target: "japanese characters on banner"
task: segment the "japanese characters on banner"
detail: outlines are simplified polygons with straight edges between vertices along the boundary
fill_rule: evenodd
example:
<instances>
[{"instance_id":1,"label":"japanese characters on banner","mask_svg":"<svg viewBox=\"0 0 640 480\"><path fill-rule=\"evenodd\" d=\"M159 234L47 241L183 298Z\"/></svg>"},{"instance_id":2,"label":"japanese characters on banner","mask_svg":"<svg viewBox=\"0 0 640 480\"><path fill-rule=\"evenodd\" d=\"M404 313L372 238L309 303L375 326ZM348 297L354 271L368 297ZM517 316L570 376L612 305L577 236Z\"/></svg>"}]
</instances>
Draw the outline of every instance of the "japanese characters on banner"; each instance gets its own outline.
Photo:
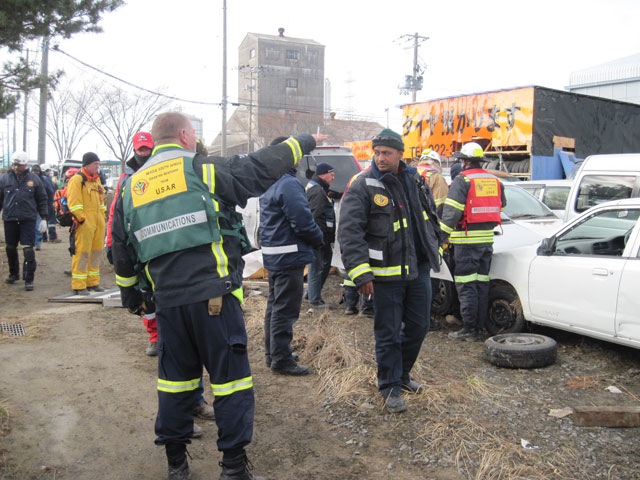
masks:
<instances>
[{"instance_id":1,"label":"japanese characters on banner","mask_svg":"<svg viewBox=\"0 0 640 480\"><path fill-rule=\"evenodd\" d=\"M436 150L441 156L450 156L461 147L454 149L454 143L461 144L481 138L490 139L493 149L508 146L531 146L534 97L534 87L527 87L518 89L483 93L443 99L403 106L403 140L405 145L404 158L419 157L424 149L430 148Z\"/></svg>"},{"instance_id":2,"label":"japanese characters on banner","mask_svg":"<svg viewBox=\"0 0 640 480\"><path fill-rule=\"evenodd\" d=\"M362 141L344 142L344 145L352 148L352 152L356 160L371 160L373 156L372 140L368 140L366 141Z\"/></svg>"}]
</instances>

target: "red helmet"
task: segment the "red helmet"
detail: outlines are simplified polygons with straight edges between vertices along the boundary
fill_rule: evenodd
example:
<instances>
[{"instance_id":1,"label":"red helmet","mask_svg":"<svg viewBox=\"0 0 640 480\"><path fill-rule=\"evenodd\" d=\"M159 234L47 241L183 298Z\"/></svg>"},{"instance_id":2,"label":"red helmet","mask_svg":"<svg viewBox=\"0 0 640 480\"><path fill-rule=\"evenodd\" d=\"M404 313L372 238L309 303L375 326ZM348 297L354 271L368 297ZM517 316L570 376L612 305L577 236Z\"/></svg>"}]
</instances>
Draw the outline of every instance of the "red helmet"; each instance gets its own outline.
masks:
<instances>
[{"instance_id":1,"label":"red helmet","mask_svg":"<svg viewBox=\"0 0 640 480\"><path fill-rule=\"evenodd\" d=\"M68 179L80 171L80 169L75 167L71 167L73 168L69 168L65 173L65 178Z\"/></svg>"}]
</instances>

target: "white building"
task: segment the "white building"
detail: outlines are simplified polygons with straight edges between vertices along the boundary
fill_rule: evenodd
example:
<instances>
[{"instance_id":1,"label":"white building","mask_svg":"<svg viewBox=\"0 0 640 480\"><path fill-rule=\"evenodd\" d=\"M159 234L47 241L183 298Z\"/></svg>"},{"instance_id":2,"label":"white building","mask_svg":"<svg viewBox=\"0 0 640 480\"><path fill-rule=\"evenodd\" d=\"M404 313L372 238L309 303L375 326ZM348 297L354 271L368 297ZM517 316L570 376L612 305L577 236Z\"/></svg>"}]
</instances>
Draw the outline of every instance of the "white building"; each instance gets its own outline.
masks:
<instances>
[{"instance_id":1,"label":"white building","mask_svg":"<svg viewBox=\"0 0 640 480\"><path fill-rule=\"evenodd\" d=\"M569 86L565 89L571 92L595 96L633 103L640 104L640 53L623 58L571 73Z\"/></svg>"}]
</instances>

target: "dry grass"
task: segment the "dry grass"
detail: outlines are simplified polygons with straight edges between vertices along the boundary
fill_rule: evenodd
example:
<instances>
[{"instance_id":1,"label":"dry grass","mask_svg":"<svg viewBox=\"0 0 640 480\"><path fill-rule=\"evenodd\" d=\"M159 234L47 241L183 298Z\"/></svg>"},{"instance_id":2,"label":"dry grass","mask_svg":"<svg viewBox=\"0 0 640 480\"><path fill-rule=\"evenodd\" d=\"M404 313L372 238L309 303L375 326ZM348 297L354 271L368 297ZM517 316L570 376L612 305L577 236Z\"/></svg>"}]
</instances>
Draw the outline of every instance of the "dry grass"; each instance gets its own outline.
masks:
<instances>
[{"instance_id":1,"label":"dry grass","mask_svg":"<svg viewBox=\"0 0 640 480\"><path fill-rule=\"evenodd\" d=\"M0 399L0 437L5 436L9 433L11 428L10 425L10 414L8 402L4 399Z\"/></svg>"}]
</instances>

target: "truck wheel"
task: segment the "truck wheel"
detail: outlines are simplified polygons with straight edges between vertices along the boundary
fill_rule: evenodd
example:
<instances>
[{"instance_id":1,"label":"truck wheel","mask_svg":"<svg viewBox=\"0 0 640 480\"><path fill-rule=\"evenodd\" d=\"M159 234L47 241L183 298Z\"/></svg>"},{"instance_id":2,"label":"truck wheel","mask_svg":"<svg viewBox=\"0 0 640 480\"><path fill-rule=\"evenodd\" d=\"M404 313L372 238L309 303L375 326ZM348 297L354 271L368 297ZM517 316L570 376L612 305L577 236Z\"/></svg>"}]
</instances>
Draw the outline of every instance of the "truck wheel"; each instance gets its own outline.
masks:
<instances>
[{"instance_id":1,"label":"truck wheel","mask_svg":"<svg viewBox=\"0 0 640 480\"><path fill-rule=\"evenodd\" d=\"M511 286L499 284L497 285L491 285L489 295L488 314L486 326L487 331L492 335L503 333L512 333L522 331L525 321L520 300L516 292Z\"/></svg>"},{"instance_id":2,"label":"truck wheel","mask_svg":"<svg viewBox=\"0 0 640 480\"><path fill-rule=\"evenodd\" d=\"M438 279L438 287L433 296L431 307L431 313L440 316L445 316L451 312L453 304L455 284L449 281Z\"/></svg>"},{"instance_id":3,"label":"truck wheel","mask_svg":"<svg viewBox=\"0 0 640 480\"><path fill-rule=\"evenodd\" d=\"M557 358L557 345L556 341L549 337L542 335L527 333L511 333L507 334L502 334L491 337L485 341L484 350L485 359L494 365L506 368L540 368L553 364Z\"/></svg>"}]
</instances>

